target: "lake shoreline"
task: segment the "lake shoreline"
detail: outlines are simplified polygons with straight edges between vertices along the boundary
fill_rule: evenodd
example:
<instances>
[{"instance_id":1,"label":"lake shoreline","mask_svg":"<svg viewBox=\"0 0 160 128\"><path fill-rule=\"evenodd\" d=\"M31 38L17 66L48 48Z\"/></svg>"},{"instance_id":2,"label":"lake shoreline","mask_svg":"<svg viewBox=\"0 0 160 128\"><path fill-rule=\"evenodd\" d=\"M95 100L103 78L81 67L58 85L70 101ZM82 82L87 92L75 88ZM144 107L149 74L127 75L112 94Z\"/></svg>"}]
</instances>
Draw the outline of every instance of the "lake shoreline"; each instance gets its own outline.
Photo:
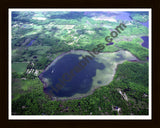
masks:
<instances>
[{"instance_id":1,"label":"lake shoreline","mask_svg":"<svg viewBox=\"0 0 160 128\"><path fill-rule=\"evenodd\" d=\"M113 80L116 73L116 72L118 65L124 63L125 61L129 61L132 62L132 60L125 60L123 61L122 61L116 64L115 70L114 71L112 75L114 76L108 81L102 85L95 85L93 86L92 84L93 88L92 86L90 91L89 89L89 92L85 94L76 93L76 94L70 97L66 97L68 98L64 97L63 98L56 96L58 97L52 96L48 96L51 97L52 100L60 101L71 100L76 99L80 99L84 97L86 97L93 94L95 90L103 86L106 86L110 84ZM51 61L51 65L50 63L49 66L44 69L46 70L51 66L54 64L65 55L66 55L72 52L81 52L79 53L83 52L82 53L86 52L86 55L88 51L84 50L71 50L68 52L66 52L60 55L52 62ZM45 81L44 81L42 77L43 76L42 72L39 76L39 78L42 82L44 86L42 87L46 88L48 86ZM135 62L141 62L140 60L128 51L126 50L118 50L121 51L126 51L130 53L135 59L133 59L137 61ZM107 53L111 53L111 52L103 52L99 54ZM79 95L83 95L84 96L79 96ZM112 53L116 53L117 52L113 52Z\"/></svg>"}]
</instances>

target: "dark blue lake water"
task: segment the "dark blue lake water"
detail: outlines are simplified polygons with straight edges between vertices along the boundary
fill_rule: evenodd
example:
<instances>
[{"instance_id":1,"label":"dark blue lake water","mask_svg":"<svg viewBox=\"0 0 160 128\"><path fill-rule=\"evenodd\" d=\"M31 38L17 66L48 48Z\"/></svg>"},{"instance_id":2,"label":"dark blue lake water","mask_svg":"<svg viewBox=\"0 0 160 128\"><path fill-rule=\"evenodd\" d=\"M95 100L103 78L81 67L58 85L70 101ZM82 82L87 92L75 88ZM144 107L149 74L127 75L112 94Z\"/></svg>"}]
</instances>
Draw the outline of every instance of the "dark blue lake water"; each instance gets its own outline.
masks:
<instances>
[{"instance_id":1,"label":"dark blue lake water","mask_svg":"<svg viewBox=\"0 0 160 128\"><path fill-rule=\"evenodd\" d=\"M143 41L142 46L148 49L149 47L149 45L148 36L142 36L144 37L140 37L142 38L144 42ZM148 55L146 58L147 62L149 59Z\"/></svg>"},{"instance_id":2,"label":"dark blue lake water","mask_svg":"<svg viewBox=\"0 0 160 128\"><path fill-rule=\"evenodd\" d=\"M106 45L113 45L115 43L111 42Z\"/></svg>"},{"instance_id":3,"label":"dark blue lake water","mask_svg":"<svg viewBox=\"0 0 160 128\"><path fill-rule=\"evenodd\" d=\"M149 57L146 57L147 60L149 60Z\"/></svg>"},{"instance_id":4,"label":"dark blue lake water","mask_svg":"<svg viewBox=\"0 0 160 128\"><path fill-rule=\"evenodd\" d=\"M49 79L50 82L48 82L49 86L45 87L44 88L44 92L52 96L63 97L68 97L72 96L77 93L86 93L91 89L93 80L92 78L96 75L96 69L98 69L102 70L106 67L101 63L99 63L94 60L90 60L86 67L83 69L78 73L73 73L76 75L72 77L72 80L65 82L66 84L57 92L52 89L51 86L55 88L57 83L60 83L59 80L62 76L63 73L70 73L71 70L76 66L77 66L80 61L78 58L80 57L80 55L72 54L67 54L69 55L65 55L48 69L49 70L44 71L39 77L41 81L43 77ZM44 81L43 82L44 84Z\"/></svg>"},{"instance_id":5,"label":"dark blue lake water","mask_svg":"<svg viewBox=\"0 0 160 128\"><path fill-rule=\"evenodd\" d=\"M148 48L149 48L149 45L148 36L142 36L144 37L140 37L142 38L144 42L142 44L143 47Z\"/></svg>"}]
</instances>

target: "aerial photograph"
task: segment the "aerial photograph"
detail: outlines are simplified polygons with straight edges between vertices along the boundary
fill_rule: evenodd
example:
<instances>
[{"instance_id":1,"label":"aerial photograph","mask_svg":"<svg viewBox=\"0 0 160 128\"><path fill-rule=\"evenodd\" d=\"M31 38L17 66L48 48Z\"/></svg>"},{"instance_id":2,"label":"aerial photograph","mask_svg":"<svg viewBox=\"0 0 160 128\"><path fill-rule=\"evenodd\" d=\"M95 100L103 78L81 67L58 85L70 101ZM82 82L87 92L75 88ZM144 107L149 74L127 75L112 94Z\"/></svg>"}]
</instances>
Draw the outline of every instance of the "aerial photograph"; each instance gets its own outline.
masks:
<instances>
[{"instance_id":1,"label":"aerial photograph","mask_svg":"<svg viewBox=\"0 0 160 128\"><path fill-rule=\"evenodd\" d=\"M37 115L42 116L53 115L51 116L60 115L85 115L94 116L92 115L118 116L127 115L125 116L144 115L149 115L149 99L150 95L149 90L149 52L150 48L149 41L150 36L149 33L149 11L130 11L96 10L62 10L27 10L24 9L20 10L12 10L11 13L10 25L11 31L11 44L10 42L11 49L10 53L11 57L11 83L10 87L11 91L10 99L11 109L11 115Z\"/></svg>"}]
</instances>

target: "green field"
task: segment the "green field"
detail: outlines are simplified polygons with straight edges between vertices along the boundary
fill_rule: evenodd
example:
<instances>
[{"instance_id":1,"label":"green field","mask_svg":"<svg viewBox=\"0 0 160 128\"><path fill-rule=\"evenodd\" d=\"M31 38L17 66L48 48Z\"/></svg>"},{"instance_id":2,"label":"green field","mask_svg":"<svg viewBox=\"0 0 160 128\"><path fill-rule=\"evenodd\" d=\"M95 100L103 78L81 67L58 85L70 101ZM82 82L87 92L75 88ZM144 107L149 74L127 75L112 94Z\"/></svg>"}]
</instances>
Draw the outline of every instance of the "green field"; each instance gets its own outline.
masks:
<instances>
[{"instance_id":1,"label":"green field","mask_svg":"<svg viewBox=\"0 0 160 128\"><path fill-rule=\"evenodd\" d=\"M16 62L14 63L12 63L12 72L23 73L26 71L28 63L24 63L18 62L20 63Z\"/></svg>"}]
</instances>

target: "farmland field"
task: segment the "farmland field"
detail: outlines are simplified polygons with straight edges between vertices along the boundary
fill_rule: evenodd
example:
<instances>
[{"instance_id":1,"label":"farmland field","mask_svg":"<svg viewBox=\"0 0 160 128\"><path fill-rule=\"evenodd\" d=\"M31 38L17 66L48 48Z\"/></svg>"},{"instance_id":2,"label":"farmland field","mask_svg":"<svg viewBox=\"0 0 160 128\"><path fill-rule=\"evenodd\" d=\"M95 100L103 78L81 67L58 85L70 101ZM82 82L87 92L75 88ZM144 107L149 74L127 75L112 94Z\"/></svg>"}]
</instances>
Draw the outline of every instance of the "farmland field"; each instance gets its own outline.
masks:
<instances>
[{"instance_id":1,"label":"farmland field","mask_svg":"<svg viewBox=\"0 0 160 128\"><path fill-rule=\"evenodd\" d=\"M16 63L12 63L12 71L15 72L22 73L26 71L28 63L19 62L19 64L17 61Z\"/></svg>"}]
</instances>

